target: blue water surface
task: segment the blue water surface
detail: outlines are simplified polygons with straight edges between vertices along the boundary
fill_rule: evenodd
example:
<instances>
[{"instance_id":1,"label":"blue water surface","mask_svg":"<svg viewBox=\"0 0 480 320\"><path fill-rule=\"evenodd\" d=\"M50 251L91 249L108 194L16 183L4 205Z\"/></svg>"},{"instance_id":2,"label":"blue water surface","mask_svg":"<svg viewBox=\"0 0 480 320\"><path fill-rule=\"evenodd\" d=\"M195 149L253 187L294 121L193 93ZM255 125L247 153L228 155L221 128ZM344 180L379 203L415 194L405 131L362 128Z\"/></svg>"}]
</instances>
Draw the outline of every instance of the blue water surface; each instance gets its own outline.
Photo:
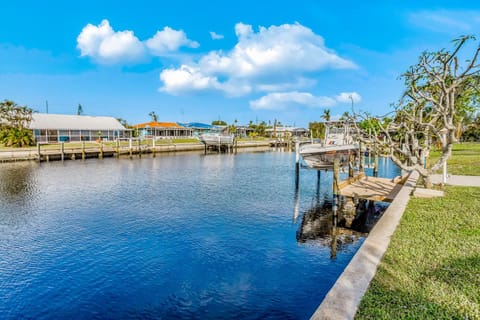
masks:
<instances>
[{"instance_id":1,"label":"blue water surface","mask_svg":"<svg viewBox=\"0 0 480 320\"><path fill-rule=\"evenodd\" d=\"M38 164L32 162L0 164L0 318L5 319L232 319L308 319L363 241L357 241L339 248L335 259L330 258L330 248L317 241L296 242L299 220L294 218L295 181L294 154L286 152L218 154L179 154L153 157L55 162ZM316 190L316 171L301 169L299 213L306 212L312 205ZM327 196L331 190L331 175L322 171L320 188Z\"/></svg>"}]
</instances>

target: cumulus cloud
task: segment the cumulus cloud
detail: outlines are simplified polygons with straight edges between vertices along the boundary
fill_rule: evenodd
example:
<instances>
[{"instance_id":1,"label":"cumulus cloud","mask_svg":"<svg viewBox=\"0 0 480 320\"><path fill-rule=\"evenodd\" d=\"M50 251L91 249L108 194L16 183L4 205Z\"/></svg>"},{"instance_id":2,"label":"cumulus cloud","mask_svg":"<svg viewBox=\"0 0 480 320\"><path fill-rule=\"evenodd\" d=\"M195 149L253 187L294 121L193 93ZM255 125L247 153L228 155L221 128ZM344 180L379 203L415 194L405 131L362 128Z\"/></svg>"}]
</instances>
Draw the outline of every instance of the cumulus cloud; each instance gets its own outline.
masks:
<instances>
[{"instance_id":1,"label":"cumulus cloud","mask_svg":"<svg viewBox=\"0 0 480 320\"><path fill-rule=\"evenodd\" d=\"M303 105L311 107L330 107L335 105L335 100L329 97L321 96L315 96L307 92L302 92L295 91L291 92L282 92L270 93L264 96L257 100L250 101L250 107L253 109L281 110L293 105Z\"/></svg>"},{"instance_id":2,"label":"cumulus cloud","mask_svg":"<svg viewBox=\"0 0 480 320\"><path fill-rule=\"evenodd\" d=\"M221 78L224 83L243 81L249 83L254 90L261 90L269 87L284 86L292 83L292 79L302 78L304 74L314 73L326 69L346 69L357 68L352 61L340 57L332 50L326 47L323 38L315 33L310 29L299 24L286 24L278 26L260 27L256 33L250 24L236 23L235 31L238 41L234 48L228 52L218 51L212 51L202 57L195 63L188 65L204 77L215 77L219 84ZM170 71L164 70L160 77L163 82L162 91L174 94L180 91L189 91L188 83L185 83L185 87L177 86L169 86L168 76L174 74ZM210 87L210 89L222 90L228 86L219 85ZM190 90L198 90L195 86ZM241 94L241 90L237 94Z\"/></svg>"},{"instance_id":3,"label":"cumulus cloud","mask_svg":"<svg viewBox=\"0 0 480 320\"><path fill-rule=\"evenodd\" d=\"M353 98L353 100L354 103L359 103L361 100L361 96L356 92L343 92L338 95L334 98L339 102L344 103L351 103Z\"/></svg>"},{"instance_id":4,"label":"cumulus cloud","mask_svg":"<svg viewBox=\"0 0 480 320\"><path fill-rule=\"evenodd\" d=\"M198 42L188 39L184 31L182 30L177 31L167 26L162 31L158 31L151 39L146 40L145 45L150 49L152 54L160 56L168 52L176 51L182 46L193 48L199 47Z\"/></svg>"},{"instance_id":5,"label":"cumulus cloud","mask_svg":"<svg viewBox=\"0 0 480 320\"><path fill-rule=\"evenodd\" d=\"M143 58L146 50L140 40L136 37L132 31L125 31L115 32L110 25L108 20L104 20L97 26L90 24L84 27L82 31L77 38L77 47L81 52L81 56L88 56L100 63L116 63L122 61L128 62L137 61Z\"/></svg>"},{"instance_id":6,"label":"cumulus cloud","mask_svg":"<svg viewBox=\"0 0 480 320\"><path fill-rule=\"evenodd\" d=\"M210 31L210 35L213 40L219 40L224 38L224 35L218 34L216 32Z\"/></svg>"},{"instance_id":7,"label":"cumulus cloud","mask_svg":"<svg viewBox=\"0 0 480 320\"><path fill-rule=\"evenodd\" d=\"M251 87L247 84L237 81L219 82L218 78L214 76L203 75L198 68L192 67L187 65L183 65L177 69L164 69L160 75L160 80L164 83L165 87L160 89L162 92L167 90L163 88L169 88L168 92L175 95L194 91L219 90L224 92L230 96L235 96L247 94L251 92Z\"/></svg>"},{"instance_id":8,"label":"cumulus cloud","mask_svg":"<svg viewBox=\"0 0 480 320\"><path fill-rule=\"evenodd\" d=\"M253 109L278 110L282 110L296 105L300 105L308 107L319 108L332 107L340 103L351 102L350 95L356 103L361 101L361 96L355 92L349 93L343 92L334 97L312 95L311 93L305 92L291 91L293 92L280 92L270 93L256 100L250 101L250 107Z\"/></svg>"},{"instance_id":9,"label":"cumulus cloud","mask_svg":"<svg viewBox=\"0 0 480 320\"><path fill-rule=\"evenodd\" d=\"M182 30L175 30L167 26L162 31L158 31L152 38L142 41L135 36L133 31L128 30L122 31L115 31L110 25L109 21L105 19L97 26L88 23L82 30L77 39L77 47L80 51L82 56L88 56L93 60L101 64L132 63L140 61L149 56L161 56L169 53L174 52L183 46L194 48L199 47L198 43L187 38L186 33Z\"/></svg>"}]
</instances>

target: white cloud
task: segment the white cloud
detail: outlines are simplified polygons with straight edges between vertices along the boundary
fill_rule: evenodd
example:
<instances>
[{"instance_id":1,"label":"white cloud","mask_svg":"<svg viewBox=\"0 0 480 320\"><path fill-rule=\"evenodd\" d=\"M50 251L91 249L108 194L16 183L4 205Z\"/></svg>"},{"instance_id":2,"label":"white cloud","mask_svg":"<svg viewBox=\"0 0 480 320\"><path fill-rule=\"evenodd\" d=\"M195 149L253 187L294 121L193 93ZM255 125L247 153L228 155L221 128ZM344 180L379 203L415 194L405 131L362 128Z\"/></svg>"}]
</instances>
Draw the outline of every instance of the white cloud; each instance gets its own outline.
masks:
<instances>
[{"instance_id":1,"label":"white cloud","mask_svg":"<svg viewBox=\"0 0 480 320\"><path fill-rule=\"evenodd\" d=\"M169 53L174 52L183 46L194 48L199 47L198 43L187 38L186 33L182 30L175 30L169 27L164 27L163 31L158 31L153 37L144 41L140 41L134 34L134 32L129 30L121 31L114 31L110 25L109 21L105 19L97 26L88 23L82 30L77 39L77 47L80 51L82 56L88 56L93 60L101 64L131 63L138 62L149 56L161 56Z\"/></svg>"},{"instance_id":2,"label":"white cloud","mask_svg":"<svg viewBox=\"0 0 480 320\"><path fill-rule=\"evenodd\" d=\"M251 87L247 84L232 81L230 82L220 83L216 76L206 76L199 72L198 68L191 67L187 65L183 65L177 69L164 69L160 75L160 79L166 85L159 90L166 91L173 94L179 94L193 91L216 90L224 91L228 96L235 96L239 94L243 95L251 92ZM168 91L165 88L170 89Z\"/></svg>"},{"instance_id":3,"label":"white cloud","mask_svg":"<svg viewBox=\"0 0 480 320\"><path fill-rule=\"evenodd\" d=\"M330 107L336 104L335 100L329 97L321 96L315 96L307 92L302 92L295 91L291 92L284 92L270 93L264 96L257 100L250 101L250 105L252 109L280 110L284 109L290 106L297 105L304 105L310 107Z\"/></svg>"},{"instance_id":4,"label":"white cloud","mask_svg":"<svg viewBox=\"0 0 480 320\"><path fill-rule=\"evenodd\" d=\"M255 90L264 90L269 87L287 86L294 87L293 83L298 85L295 89L302 88L300 83L291 80L305 77L303 75L327 69L347 69L356 68L355 64L351 61L340 57L332 50L326 47L322 37L313 33L312 30L299 24L286 24L278 26L260 27L258 32L254 32L252 26L241 23L236 23L235 32L238 38L238 42L230 52L216 51L209 52L198 61L189 66L201 74L201 78L215 77L220 85L213 86L208 89L223 90L229 86L223 84L244 81ZM185 87L169 85L168 77L174 73L163 71L161 77L163 84L161 90L172 94L189 91L188 82L184 83ZM246 91L242 89L235 93L228 93L239 95ZM191 90L199 90L193 86ZM219 79L225 79L222 84Z\"/></svg>"},{"instance_id":5,"label":"white cloud","mask_svg":"<svg viewBox=\"0 0 480 320\"><path fill-rule=\"evenodd\" d=\"M166 26L162 31L158 31L153 37L145 41L146 46L150 49L152 54L160 56L166 53L176 51L182 46L193 48L199 47L198 42L188 39L184 31L180 30L178 31Z\"/></svg>"},{"instance_id":6,"label":"white cloud","mask_svg":"<svg viewBox=\"0 0 480 320\"><path fill-rule=\"evenodd\" d=\"M215 40L219 40L224 38L224 35L218 34L215 32L211 31L209 32L212 39Z\"/></svg>"},{"instance_id":7,"label":"white cloud","mask_svg":"<svg viewBox=\"0 0 480 320\"><path fill-rule=\"evenodd\" d=\"M408 15L408 22L418 27L432 31L442 33L453 35L457 35L460 33L470 33L474 32L480 28L480 11L476 10L425 10L423 11L414 12Z\"/></svg>"},{"instance_id":8,"label":"white cloud","mask_svg":"<svg viewBox=\"0 0 480 320\"><path fill-rule=\"evenodd\" d=\"M355 103L359 103L361 101L361 97L358 93L354 92L343 92L338 95L334 98L339 102L344 103L351 103L353 98L353 102Z\"/></svg>"},{"instance_id":9,"label":"white cloud","mask_svg":"<svg viewBox=\"0 0 480 320\"><path fill-rule=\"evenodd\" d=\"M319 108L332 107L340 103L351 102L350 97L352 97L355 103L361 102L361 96L355 92L343 92L334 97L320 96L315 96L310 93L306 92L290 91L292 92L278 92L270 93L256 100L250 101L250 107L253 109L282 110L295 105L301 105L314 108Z\"/></svg>"},{"instance_id":10,"label":"white cloud","mask_svg":"<svg viewBox=\"0 0 480 320\"><path fill-rule=\"evenodd\" d=\"M125 31L115 32L111 27L108 20L104 20L97 26L90 24L86 25L77 38L77 47L81 52L81 56L88 56L99 63L110 64L121 62L129 62L141 60L145 54L145 49L140 40L136 37L132 31Z\"/></svg>"}]
</instances>

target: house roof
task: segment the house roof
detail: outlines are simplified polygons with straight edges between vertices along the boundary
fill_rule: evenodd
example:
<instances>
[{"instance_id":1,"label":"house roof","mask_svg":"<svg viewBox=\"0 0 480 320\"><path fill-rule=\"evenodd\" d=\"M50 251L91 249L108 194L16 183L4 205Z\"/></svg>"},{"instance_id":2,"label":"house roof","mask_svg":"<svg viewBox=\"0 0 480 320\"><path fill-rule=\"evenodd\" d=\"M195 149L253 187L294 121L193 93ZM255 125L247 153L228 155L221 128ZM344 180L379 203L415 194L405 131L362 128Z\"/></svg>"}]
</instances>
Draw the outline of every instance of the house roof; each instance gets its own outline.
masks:
<instances>
[{"instance_id":1,"label":"house roof","mask_svg":"<svg viewBox=\"0 0 480 320\"><path fill-rule=\"evenodd\" d=\"M113 117L101 116L70 115L53 114L32 113L32 120L29 125L29 129L42 129L53 130L57 129L72 130L126 130L124 126L122 126L118 120Z\"/></svg>"},{"instance_id":2,"label":"house roof","mask_svg":"<svg viewBox=\"0 0 480 320\"><path fill-rule=\"evenodd\" d=\"M179 125L189 128L200 129L209 129L213 128L213 126L209 124L202 123L196 122L191 122L189 123L179 123Z\"/></svg>"},{"instance_id":3,"label":"house roof","mask_svg":"<svg viewBox=\"0 0 480 320\"><path fill-rule=\"evenodd\" d=\"M159 122L152 121L148 122L139 124L133 125L133 127L138 128L183 128L183 127L176 123L172 122Z\"/></svg>"}]
</instances>

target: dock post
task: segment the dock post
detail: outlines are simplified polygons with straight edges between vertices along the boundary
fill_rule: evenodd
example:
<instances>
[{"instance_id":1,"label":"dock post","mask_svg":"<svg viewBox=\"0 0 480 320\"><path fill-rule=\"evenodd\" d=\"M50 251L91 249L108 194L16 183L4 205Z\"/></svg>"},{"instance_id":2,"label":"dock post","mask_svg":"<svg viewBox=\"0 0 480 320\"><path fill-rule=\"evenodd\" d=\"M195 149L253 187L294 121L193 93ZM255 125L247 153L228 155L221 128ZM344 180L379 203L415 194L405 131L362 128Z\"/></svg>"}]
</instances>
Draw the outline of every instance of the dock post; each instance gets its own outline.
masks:
<instances>
[{"instance_id":1,"label":"dock post","mask_svg":"<svg viewBox=\"0 0 480 320\"><path fill-rule=\"evenodd\" d=\"M141 139L139 138L137 143L137 147L138 153L139 158L141 158Z\"/></svg>"},{"instance_id":2,"label":"dock post","mask_svg":"<svg viewBox=\"0 0 480 320\"><path fill-rule=\"evenodd\" d=\"M360 140L359 145L359 171L362 172L363 172L364 168L364 152L362 150L362 143Z\"/></svg>"},{"instance_id":3,"label":"dock post","mask_svg":"<svg viewBox=\"0 0 480 320\"><path fill-rule=\"evenodd\" d=\"M85 160L86 155L85 154L85 141L82 141L82 160Z\"/></svg>"},{"instance_id":4,"label":"dock post","mask_svg":"<svg viewBox=\"0 0 480 320\"><path fill-rule=\"evenodd\" d=\"M64 159L64 143L62 140L61 145L61 160L63 163Z\"/></svg>"},{"instance_id":5,"label":"dock post","mask_svg":"<svg viewBox=\"0 0 480 320\"><path fill-rule=\"evenodd\" d=\"M295 147L295 175L296 179L295 180L297 186L299 183L299 177L300 161L299 144L299 142L296 142Z\"/></svg>"},{"instance_id":6,"label":"dock post","mask_svg":"<svg viewBox=\"0 0 480 320\"><path fill-rule=\"evenodd\" d=\"M333 194L334 196L338 196L339 194L339 180L340 166L339 159L335 159L334 161L333 172Z\"/></svg>"},{"instance_id":7,"label":"dock post","mask_svg":"<svg viewBox=\"0 0 480 320\"><path fill-rule=\"evenodd\" d=\"M129 154L131 160L132 158L132 138L129 138Z\"/></svg>"},{"instance_id":8,"label":"dock post","mask_svg":"<svg viewBox=\"0 0 480 320\"><path fill-rule=\"evenodd\" d=\"M354 174L354 155L352 154L350 154L349 159L349 178L353 178Z\"/></svg>"},{"instance_id":9,"label":"dock post","mask_svg":"<svg viewBox=\"0 0 480 320\"><path fill-rule=\"evenodd\" d=\"M374 177L378 177L378 152L379 151L375 150L374 160L374 164L373 173Z\"/></svg>"},{"instance_id":10,"label":"dock post","mask_svg":"<svg viewBox=\"0 0 480 320\"><path fill-rule=\"evenodd\" d=\"M37 150L38 158L38 162L41 162L41 146L39 142L37 142Z\"/></svg>"},{"instance_id":11,"label":"dock post","mask_svg":"<svg viewBox=\"0 0 480 320\"><path fill-rule=\"evenodd\" d=\"M117 138L116 143L116 154L117 158L118 158L120 154L119 150L120 146L120 143L119 138Z\"/></svg>"},{"instance_id":12,"label":"dock post","mask_svg":"<svg viewBox=\"0 0 480 320\"><path fill-rule=\"evenodd\" d=\"M100 146L99 159L103 159L103 141L100 141Z\"/></svg>"},{"instance_id":13,"label":"dock post","mask_svg":"<svg viewBox=\"0 0 480 320\"><path fill-rule=\"evenodd\" d=\"M156 155L155 153L156 151L156 143L154 135L152 138L152 149L153 157L157 156Z\"/></svg>"},{"instance_id":14,"label":"dock post","mask_svg":"<svg viewBox=\"0 0 480 320\"><path fill-rule=\"evenodd\" d=\"M207 145L205 142L204 147L204 153L206 156L207 152Z\"/></svg>"}]
</instances>

